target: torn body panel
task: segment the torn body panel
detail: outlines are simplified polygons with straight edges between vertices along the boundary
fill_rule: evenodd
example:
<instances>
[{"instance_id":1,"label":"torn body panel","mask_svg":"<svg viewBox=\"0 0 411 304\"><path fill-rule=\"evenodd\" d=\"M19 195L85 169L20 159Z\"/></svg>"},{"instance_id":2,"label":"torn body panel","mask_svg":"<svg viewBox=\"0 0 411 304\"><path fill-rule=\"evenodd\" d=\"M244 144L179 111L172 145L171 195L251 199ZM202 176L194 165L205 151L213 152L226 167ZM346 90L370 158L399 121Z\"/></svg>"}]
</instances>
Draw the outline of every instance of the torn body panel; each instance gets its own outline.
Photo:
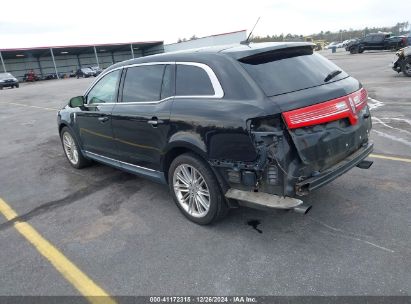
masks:
<instances>
[{"instance_id":1,"label":"torn body panel","mask_svg":"<svg viewBox=\"0 0 411 304\"><path fill-rule=\"evenodd\" d=\"M305 195L311 191L333 180L364 160L372 150L372 145L368 141L371 124L368 107L364 107L358 114L358 124L352 125L343 119L313 126L289 130L280 116L276 115L270 117L256 118L249 121L249 133L257 155L256 159L251 162L244 162L225 160L214 160L210 162L228 182L231 188L247 191L268 193L281 197L293 197Z\"/></svg>"},{"instance_id":2,"label":"torn body panel","mask_svg":"<svg viewBox=\"0 0 411 304\"><path fill-rule=\"evenodd\" d=\"M231 187L236 189L257 192L263 192L280 196L294 196L294 186L295 182L303 179L299 171L301 164L296 151L292 144L292 140L279 115L269 117L249 120L248 126L250 137L255 149L257 156L254 161L249 162L228 160L220 160L214 159L210 160L210 164L214 167L218 169L220 174L225 177Z\"/></svg>"}]
</instances>

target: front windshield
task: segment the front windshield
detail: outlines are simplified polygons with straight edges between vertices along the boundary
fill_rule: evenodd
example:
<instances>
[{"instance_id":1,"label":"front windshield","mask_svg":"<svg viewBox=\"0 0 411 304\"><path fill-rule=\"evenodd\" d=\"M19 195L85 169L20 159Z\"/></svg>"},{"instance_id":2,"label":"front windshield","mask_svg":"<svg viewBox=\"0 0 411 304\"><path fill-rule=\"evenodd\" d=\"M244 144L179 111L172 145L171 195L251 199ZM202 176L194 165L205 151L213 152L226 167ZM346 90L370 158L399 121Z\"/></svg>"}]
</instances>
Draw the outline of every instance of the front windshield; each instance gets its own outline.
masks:
<instances>
[{"instance_id":1,"label":"front windshield","mask_svg":"<svg viewBox=\"0 0 411 304\"><path fill-rule=\"evenodd\" d=\"M0 79L3 79L1 80L5 79L14 78L14 76L9 73L0 73Z\"/></svg>"}]
</instances>

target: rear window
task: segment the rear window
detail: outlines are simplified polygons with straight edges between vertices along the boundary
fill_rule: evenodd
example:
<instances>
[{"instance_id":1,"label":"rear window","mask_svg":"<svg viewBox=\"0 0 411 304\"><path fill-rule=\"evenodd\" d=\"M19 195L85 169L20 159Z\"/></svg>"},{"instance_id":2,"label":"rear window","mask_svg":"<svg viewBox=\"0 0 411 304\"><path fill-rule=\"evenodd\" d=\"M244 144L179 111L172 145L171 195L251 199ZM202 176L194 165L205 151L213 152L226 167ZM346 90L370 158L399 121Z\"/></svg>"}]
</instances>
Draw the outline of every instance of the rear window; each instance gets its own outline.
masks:
<instances>
[{"instance_id":1,"label":"rear window","mask_svg":"<svg viewBox=\"0 0 411 304\"><path fill-rule=\"evenodd\" d=\"M207 96L215 94L211 81L208 75L205 70L201 68L196 66L186 65L181 65L177 65L176 82L176 96Z\"/></svg>"},{"instance_id":2,"label":"rear window","mask_svg":"<svg viewBox=\"0 0 411 304\"><path fill-rule=\"evenodd\" d=\"M294 48L282 49L258 54L243 58L239 60L247 71L260 86L267 96L273 96L288 93L313 87L340 80L349 76L337 66L330 61L318 54L313 52L312 47L296 47ZM331 79L327 83L325 80L330 73L337 70L342 72Z\"/></svg>"}]
</instances>

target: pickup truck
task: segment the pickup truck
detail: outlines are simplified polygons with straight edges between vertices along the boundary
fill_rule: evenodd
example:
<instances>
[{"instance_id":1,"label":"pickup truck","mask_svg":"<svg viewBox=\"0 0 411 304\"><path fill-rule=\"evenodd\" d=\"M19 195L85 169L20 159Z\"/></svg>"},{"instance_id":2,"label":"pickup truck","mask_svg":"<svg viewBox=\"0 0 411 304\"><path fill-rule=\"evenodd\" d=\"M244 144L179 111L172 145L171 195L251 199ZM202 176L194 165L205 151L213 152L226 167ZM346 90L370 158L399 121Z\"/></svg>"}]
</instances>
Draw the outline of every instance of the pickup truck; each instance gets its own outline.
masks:
<instances>
[{"instance_id":1,"label":"pickup truck","mask_svg":"<svg viewBox=\"0 0 411 304\"><path fill-rule=\"evenodd\" d=\"M374 34L369 34L363 38L359 39L352 43L347 46L346 49L348 51L352 54L358 53L362 53L366 50L388 50L392 49L397 50L403 47L407 46L407 39L402 36L392 36L386 33L372 33Z\"/></svg>"}]
</instances>

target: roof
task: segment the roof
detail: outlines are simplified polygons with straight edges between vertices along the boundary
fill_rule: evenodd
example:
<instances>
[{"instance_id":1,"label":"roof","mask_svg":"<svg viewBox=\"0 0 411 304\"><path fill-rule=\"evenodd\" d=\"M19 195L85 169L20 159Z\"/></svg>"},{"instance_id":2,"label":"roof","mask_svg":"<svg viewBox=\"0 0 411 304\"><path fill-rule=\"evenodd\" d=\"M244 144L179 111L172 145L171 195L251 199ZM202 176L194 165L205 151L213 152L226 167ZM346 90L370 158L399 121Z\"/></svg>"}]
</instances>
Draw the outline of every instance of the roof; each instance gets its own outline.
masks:
<instances>
[{"instance_id":1,"label":"roof","mask_svg":"<svg viewBox=\"0 0 411 304\"><path fill-rule=\"evenodd\" d=\"M264 43L234 44L199 48L159 54L132 59L115 64L113 68L120 66L134 64L152 62L157 61L162 62L179 60L182 61L189 61L191 60L206 61L211 59L212 55L225 54L236 59L247 57L255 54L282 49L305 46L314 46L314 43L304 42L268 42Z\"/></svg>"},{"instance_id":2,"label":"roof","mask_svg":"<svg viewBox=\"0 0 411 304\"><path fill-rule=\"evenodd\" d=\"M146 42L137 42L115 43L80 45L54 46L47 46L27 48L22 48L0 49L0 53L1 52L4 59L14 59L20 57L41 57L50 55L50 48L52 48L55 56L68 54L75 55L79 54L86 53L94 52L93 47L96 47L97 52L100 53L116 51L126 51L130 52L130 45L132 45L135 50L148 48L159 45L163 45L163 41L148 41Z\"/></svg>"}]
</instances>

